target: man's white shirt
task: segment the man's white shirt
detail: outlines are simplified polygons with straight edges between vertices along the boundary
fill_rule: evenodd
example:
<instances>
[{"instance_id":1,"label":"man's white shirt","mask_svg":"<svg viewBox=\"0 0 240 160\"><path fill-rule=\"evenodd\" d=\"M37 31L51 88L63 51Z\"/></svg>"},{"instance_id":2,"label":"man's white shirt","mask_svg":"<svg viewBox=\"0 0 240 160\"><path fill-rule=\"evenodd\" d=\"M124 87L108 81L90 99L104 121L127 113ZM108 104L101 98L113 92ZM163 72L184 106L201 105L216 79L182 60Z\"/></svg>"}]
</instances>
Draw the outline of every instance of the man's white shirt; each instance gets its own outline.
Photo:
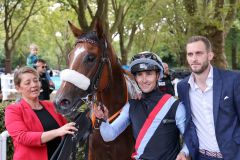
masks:
<instances>
[{"instance_id":1,"label":"man's white shirt","mask_svg":"<svg viewBox=\"0 0 240 160\"><path fill-rule=\"evenodd\" d=\"M191 75L188 82L190 85L189 96L190 98L191 114L194 125L195 123L197 135L199 140L199 149L204 149L209 151L220 152L218 144L216 138L214 122L213 111L213 70L212 66L211 66L209 74L206 81L207 87L204 91L201 91L201 90L195 82L194 78L192 73Z\"/></svg>"}]
</instances>

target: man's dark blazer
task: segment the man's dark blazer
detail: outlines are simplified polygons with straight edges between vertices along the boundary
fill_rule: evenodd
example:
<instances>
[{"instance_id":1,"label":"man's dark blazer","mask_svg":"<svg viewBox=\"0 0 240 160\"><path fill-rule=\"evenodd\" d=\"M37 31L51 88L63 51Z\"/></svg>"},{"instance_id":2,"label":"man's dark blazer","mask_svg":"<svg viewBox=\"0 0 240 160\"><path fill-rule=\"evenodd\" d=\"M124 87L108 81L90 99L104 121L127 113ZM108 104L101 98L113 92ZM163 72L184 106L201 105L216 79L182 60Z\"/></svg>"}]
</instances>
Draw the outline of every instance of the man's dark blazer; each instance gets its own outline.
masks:
<instances>
[{"instance_id":1,"label":"man's dark blazer","mask_svg":"<svg viewBox=\"0 0 240 160\"><path fill-rule=\"evenodd\" d=\"M220 150L223 156L224 160L240 160L240 73L231 71L223 70L218 69L213 67L213 112L215 129L216 137ZM186 129L184 135L184 139L193 160L197 160L199 152L199 143L196 131L196 127L192 121L189 94L190 85L188 84L189 77L185 78L185 79L178 83L177 89L179 98L185 106L186 110Z\"/></svg>"}]
</instances>

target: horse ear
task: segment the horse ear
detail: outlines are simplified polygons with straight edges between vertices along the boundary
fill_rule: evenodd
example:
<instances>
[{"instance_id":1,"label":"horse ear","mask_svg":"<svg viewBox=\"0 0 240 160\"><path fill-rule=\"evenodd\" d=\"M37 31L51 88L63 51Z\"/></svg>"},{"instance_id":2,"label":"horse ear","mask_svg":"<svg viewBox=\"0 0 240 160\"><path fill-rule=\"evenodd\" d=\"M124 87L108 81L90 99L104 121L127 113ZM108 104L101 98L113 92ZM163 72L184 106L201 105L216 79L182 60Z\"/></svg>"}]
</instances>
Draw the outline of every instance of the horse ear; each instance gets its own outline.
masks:
<instances>
[{"instance_id":1,"label":"horse ear","mask_svg":"<svg viewBox=\"0 0 240 160\"><path fill-rule=\"evenodd\" d=\"M95 21L94 29L97 33L99 38L104 38L105 36L104 37L105 34L104 33L103 26L99 19Z\"/></svg>"},{"instance_id":2,"label":"horse ear","mask_svg":"<svg viewBox=\"0 0 240 160\"><path fill-rule=\"evenodd\" d=\"M69 21L68 22L69 26L74 36L77 38L81 35L83 34L82 30L79 29L75 26Z\"/></svg>"}]
</instances>

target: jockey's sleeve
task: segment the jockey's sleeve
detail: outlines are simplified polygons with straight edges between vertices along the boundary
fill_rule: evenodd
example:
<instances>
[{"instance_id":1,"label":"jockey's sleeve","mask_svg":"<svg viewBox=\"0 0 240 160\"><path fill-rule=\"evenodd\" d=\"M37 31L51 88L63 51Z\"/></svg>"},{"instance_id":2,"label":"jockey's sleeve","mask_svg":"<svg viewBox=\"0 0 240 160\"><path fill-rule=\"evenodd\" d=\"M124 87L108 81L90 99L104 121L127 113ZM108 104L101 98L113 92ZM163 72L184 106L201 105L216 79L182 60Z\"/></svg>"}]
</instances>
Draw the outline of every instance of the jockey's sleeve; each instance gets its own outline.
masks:
<instances>
[{"instance_id":1,"label":"jockey's sleeve","mask_svg":"<svg viewBox=\"0 0 240 160\"><path fill-rule=\"evenodd\" d=\"M125 130L130 123L129 114L129 107L130 107L129 103L126 103L123 108L120 114L111 124L107 121L108 122L102 122L101 126L100 127L100 132L102 137L104 141L108 142L113 140Z\"/></svg>"}]
</instances>

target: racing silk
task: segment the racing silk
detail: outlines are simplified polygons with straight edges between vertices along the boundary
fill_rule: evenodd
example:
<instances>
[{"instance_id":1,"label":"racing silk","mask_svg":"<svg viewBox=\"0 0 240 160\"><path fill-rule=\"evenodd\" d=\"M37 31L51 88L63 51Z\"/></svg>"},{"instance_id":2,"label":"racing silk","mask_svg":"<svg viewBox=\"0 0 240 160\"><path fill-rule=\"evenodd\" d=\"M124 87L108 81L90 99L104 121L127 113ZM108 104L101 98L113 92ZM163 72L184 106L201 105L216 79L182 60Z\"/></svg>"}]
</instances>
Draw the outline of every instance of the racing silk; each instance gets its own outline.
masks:
<instances>
[{"instance_id":1,"label":"racing silk","mask_svg":"<svg viewBox=\"0 0 240 160\"><path fill-rule=\"evenodd\" d=\"M159 101L157 104L148 116L141 129L136 140L135 149L136 152L131 156L135 158L136 159L138 159L142 153L143 153L146 146L153 135L160 124L162 119L163 119L169 110L171 106L172 105L167 105L168 103L169 98L171 98L171 95L167 94L165 94ZM165 110L165 113L161 112L161 109L164 108L163 110Z\"/></svg>"},{"instance_id":2,"label":"racing silk","mask_svg":"<svg viewBox=\"0 0 240 160\"><path fill-rule=\"evenodd\" d=\"M165 114L164 118L155 119L160 122L155 131L149 140L146 144L142 154L138 157L142 159L153 160L175 160L176 157L180 150L180 145L179 138L180 136L179 131L183 134L185 127L185 111L184 106L180 103L172 96L165 104L171 108L165 107L161 109L160 114L164 113ZM101 124L100 129L101 136L103 137L104 141L110 141L114 140L117 136L123 132L129 124L131 124L135 140L136 139L140 131L148 116L156 105L163 95L163 93L158 90L155 90L147 94L143 94L141 100L130 100L123 108L119 117L113 122L110 125L109 122ZM188 156L188 150L184 144L182 151Z\"/></svg>"},{"instance_id":3,"label":"racing silk","mask_svg":"<svg viewBox=\"0 0 240 160\"><path fill-rule=\"evenodd\" d=\"M175 116L179 101L174 98L174 97L170 97L166 102L152 124L156 126L153 127L154 130L148 132L146 136L147 136L146 140L141 142L140 147L135 158L145 159L150 160L175 160L177 156L180 151L180 141L179 139L180 135L179 130L176 124ZM164 95L158 90L154 90L154 91L143 95L143 98L140 100L129 100L130 105L129 114L133 130L133 134L135 139L137 139L142 127L150 114L159 101Z\"/></svg>"}]
</instances>

